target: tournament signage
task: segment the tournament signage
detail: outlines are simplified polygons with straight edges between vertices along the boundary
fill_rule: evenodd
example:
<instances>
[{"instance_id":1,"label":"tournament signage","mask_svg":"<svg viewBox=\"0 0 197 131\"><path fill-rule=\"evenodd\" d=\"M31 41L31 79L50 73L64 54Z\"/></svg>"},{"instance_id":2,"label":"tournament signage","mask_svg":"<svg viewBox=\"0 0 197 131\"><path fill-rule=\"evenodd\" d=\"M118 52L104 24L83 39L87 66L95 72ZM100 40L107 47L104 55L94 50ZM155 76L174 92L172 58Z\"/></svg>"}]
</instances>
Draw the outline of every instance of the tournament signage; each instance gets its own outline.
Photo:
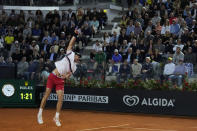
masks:
<instances>
[{"instance_id":1,"label":"tournament signage","mask_svg":"<svg viewBox=\"0 0 197 131\"><path fill-rule=\"evenodd\" d=\"M33 81L15 80L0 80L0 106L3 107L31 107L36 106L35 101L35 85Z\"/></svg>"},{"instance_id":2,"label":"tournament signage","mask_svg":"<svg viewBox=\"0 0 197 131\"><path fill-rule=\"evenodd\" d=\"M106 88L108 89L100 88L87 89L85 88L65 88L65 90L63 108L78 109L97 110L108 111L127 112L140 113L161 114L176 115L197 116L197 94L194 92L168 91L158 91L154 90L152 91L142 90L124 89L120 89ZM54 93L52 93L49 98L47 102L47 107L56 107L57 99L57 95ZM44 89L40 93L40 99L42 98Z\"/></svg>"}]
</instances>

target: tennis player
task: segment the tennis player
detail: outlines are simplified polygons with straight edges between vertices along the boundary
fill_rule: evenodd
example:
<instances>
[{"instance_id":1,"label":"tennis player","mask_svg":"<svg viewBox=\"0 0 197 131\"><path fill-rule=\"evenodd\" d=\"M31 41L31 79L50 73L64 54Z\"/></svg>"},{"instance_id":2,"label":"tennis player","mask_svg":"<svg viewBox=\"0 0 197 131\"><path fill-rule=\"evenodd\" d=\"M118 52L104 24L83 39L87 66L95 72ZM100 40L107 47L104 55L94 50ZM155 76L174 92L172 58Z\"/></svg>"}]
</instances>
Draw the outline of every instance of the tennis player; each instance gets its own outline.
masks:
<instances>
[{"instance_id":1,"label":"tennis player","mask_svg":"<svg viewBox=\"0 0 197 131\"><path fill-rule=\"evenodd\" d=\"M78 33L75 33L75 34L71 39L68 46L65 56L59 61L55 62L55 67L56 67L49 76L47 80L46 90L43 98L42 99L40 106L39 111L37 115L37 120L39 124L43 124L42 113L46 103L47 99L49 96L51 92L53 87L55 87L58 98L58 100L56 108L56 113L53 119L56 125L57 126L61 126L60 119L59 120L60 112L61 108L62 108L64 92L64 80L69 78L76 70L76 63L80 61L79 60L81 56L79 53L74 53L72 50L72 48L74 44Z\"/></svg>"}]
</instances>

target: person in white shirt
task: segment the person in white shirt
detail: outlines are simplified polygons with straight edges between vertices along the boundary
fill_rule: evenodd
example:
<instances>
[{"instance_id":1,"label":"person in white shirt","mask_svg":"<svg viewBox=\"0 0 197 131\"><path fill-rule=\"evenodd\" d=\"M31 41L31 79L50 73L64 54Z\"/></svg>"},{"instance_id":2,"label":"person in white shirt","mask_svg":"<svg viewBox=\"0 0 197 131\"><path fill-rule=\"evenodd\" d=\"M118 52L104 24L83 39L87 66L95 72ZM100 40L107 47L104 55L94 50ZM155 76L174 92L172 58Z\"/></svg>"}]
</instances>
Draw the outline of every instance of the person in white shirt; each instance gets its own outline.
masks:
<instances>
[{"instance_id":1,"label":"person in white shirt","mask_svg":"<svg viewBox=\"0 0 197 131\"><path fill-rule=\"evenodd\" d=\"M182 52L184 46L181 42L181 39L179 39L178 38L177 43L173 48L173 51L176 51L178 46L179 48L180 46Z\"/></svg>"},{"instance_id":2,"label":"person in white shirt","mask_svg":"<svg viewBox=\"0 0 197 131\"><path fill-rule=\"evenodd\" d=\"M165 35L168 30L170 33L170 24L168 19L166 19L165 23L162 27L161 32L162 35Z\"/></svg>"},{"instance_id":3,"label":"person in white shirt","mask_svg":"<svg viewBox=\"0 0 197 131\"><path fill-rule=\"evenodd\" d=\"M163 74L165 79L168 79L168 75L169 76L173 74L175 69L175 65L172 61L172 58L170 57L168 58L168 62L169 63L165 64Z\"/></svg>"},{"instance_id":4,"label":"person in white shirt","mask_svg":"<svg viewBox=\"0 0 197 131\"><path fill-rule=\"evenodd\" d=\"M37 120L39 124L43 124L42 113L46 103L46 101L49 96L51 92L53 87L55 87L58 98L55 117L53 119L56 125L57 126L61 126L61 124L59 120L60 111L62 106L64 93L64 80L69 78L76 70L76 63L79 62L80 54L72 52L72 48L74 44L78 33L75 31L76 32L72 38L71 39L68 46L67 51L64 57L60 60L56 62L55 63L55 67L56 67L49 76L47 80L46 90L43 98L42 99L40 106L39 111L37 115Z\"/></svg>"},{"instance_id":5,"label":"person in white shirt","mask_svg":"<svg viewBox=\"0 0 197 131\"><path fill-rule=\"evenodd\" d=\"M95 44L94 44L92 48L92 52L90 53L90 57L92 60L95 56L95 54L101 50L102 50L102 46L98 40L97 40Z\"/></svg>"}]
</instances>

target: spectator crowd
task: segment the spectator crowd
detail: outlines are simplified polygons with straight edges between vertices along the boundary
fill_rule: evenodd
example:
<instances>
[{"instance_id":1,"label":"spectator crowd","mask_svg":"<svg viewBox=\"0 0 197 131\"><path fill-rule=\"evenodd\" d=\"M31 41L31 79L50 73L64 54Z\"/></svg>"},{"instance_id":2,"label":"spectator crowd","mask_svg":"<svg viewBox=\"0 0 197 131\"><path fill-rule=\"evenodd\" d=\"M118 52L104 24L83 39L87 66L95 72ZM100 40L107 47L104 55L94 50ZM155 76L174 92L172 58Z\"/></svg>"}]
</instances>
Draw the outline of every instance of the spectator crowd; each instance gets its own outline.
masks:
<instances>
[{"instance_id":1,"label":"spectator crowd","mask_svg":"<svg viewBox=\"0 0 197 131\"><path fill-rule=\"evenodd\" d=\"M197 59L197 22L196 24L197 16L197 0L128 0L129 10L123 11L121 20L113 25L111 32L105 32L100 41L96 41L90 54L91 61L94 62L93 69L95 70L101 66L107 71L106 75L113 75L117 76L117 81L119 82L127 80L130 78L147 80L152 78L161 80L172 80L180 87L183 79L187 76L192 76L193 67L195 72L195 70ZM53 69L52 62L61 59L64 54L69 41L75 29L80 27L81 31L77 39L77 45L74 50L80 52L83 47L87 46L90 39L100 32L104 28L107 23L107 13L102 9L86 9L80 8L75 11L70 10L59 12L56 10L50 11L44 16L41 10L37 10L35 14L30 11L26 13L22 10L17 14L13 9L9 15L3 10L2 11L0 17L0 37L1 35L0 43L1 57L0 64L6 64L13 63L17 66L19 78L33 79L47 77L48 73Z\"/></svg>"},{"instance_id":2,"label":"spectator crowd","mask_svg":"<svg viewBox=\"0 0 197 131\"><path fill-rule=\"evenodd\" d=\"M62 58L64 55L69 42L76 28L80 28L81 32L76 41L77 41L74 51L80 52L80 47L86 46L90 39L92 37L101 29L106 25L107 19L107 15L103 9L85 9L79 8L75 11L70 9L65 11L60 12L56 10L52 11L48 11L44 17L42 10L38 10L34 13L30 10L26 12L22 10L18 12L14 10L10 12L3 10L1 11L0 20L0 66L4 66L13 65L17 67L17 78L36 80L40 81L46 79L50 72L54 67L54 62Z\"/></svg>"}]
</instances>

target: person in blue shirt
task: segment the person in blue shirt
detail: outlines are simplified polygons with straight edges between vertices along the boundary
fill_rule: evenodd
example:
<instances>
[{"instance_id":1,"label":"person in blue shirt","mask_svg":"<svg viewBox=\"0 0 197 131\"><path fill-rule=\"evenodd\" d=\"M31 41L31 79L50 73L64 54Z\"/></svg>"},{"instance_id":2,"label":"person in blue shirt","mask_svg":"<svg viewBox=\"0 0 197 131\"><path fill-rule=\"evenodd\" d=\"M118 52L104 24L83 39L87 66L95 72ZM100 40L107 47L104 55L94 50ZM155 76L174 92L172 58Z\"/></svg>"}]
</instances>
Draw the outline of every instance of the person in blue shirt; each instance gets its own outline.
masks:
<instances>
[{"instance_id":1,"label":"person in blue shirt","mask_svg":"<svg viewBox=\"0 0 197 131\"><path fill-rule=\"evenodd\" d=\"M178 35L180 30L180 25L175 21L177 20L173 20L173 23L170 27L170 33L175 34L173 35Z\"/></svg>"}]
</instances>

